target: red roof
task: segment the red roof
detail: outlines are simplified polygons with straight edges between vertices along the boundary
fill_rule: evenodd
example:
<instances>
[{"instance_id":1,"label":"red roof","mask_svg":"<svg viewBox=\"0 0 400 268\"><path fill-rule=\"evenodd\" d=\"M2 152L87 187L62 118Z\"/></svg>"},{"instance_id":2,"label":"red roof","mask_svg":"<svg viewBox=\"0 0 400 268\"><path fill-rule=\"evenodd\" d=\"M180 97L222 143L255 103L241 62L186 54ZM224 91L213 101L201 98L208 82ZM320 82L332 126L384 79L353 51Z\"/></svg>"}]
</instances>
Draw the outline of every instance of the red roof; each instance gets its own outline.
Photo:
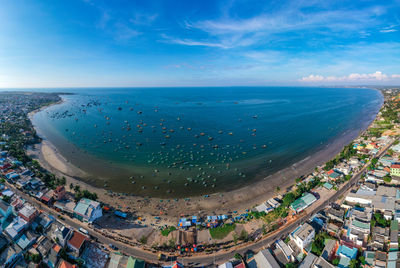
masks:
<instances>
[{"instance_id":1,"label":"red roof","mask_svg":"<svg viewBox=\"0 0 400 268\"><path fill-rule=\"evenodd\" d=\"M68 262L64 260L62 260L59 265L58 268L75 268L78 266L74 265L73 265Z\"/></svg>"},{"instance_id":2,"label":"red roof","mask_svg":"<svg viewBox=\"0 0 400 268\"><path fill-rule=\"evenodd\" d=\"M391 168L399 168L400 170L400 164L395 164L391 165Z\"/></svg>"},{"instance_id":3,"label":"red roof","mask_svg":"<svg viewBox=\"0 0 400 268\"><path fill-rule=\"evenodd\" d=\"M57 192L65 191L65 190L64 186L58 186L55 191L55 192L59 193Z\"/></svg>"},{"instance_id":4,"label":"red roof","mask_svg":"<svg viewBox=\"0 0 400 268\"><path fill-rule=\"evenodd\" d=\"M74 232L72 237L68 242L68 244L76 249L80 249L87 238L88 237L82 234L82 233L75 231Z\"/></svg>"},{"instance_id":5,"label":"red roof","mask_svg":"<svg viewBox=\"0 0 400 268\"><path fill-rule=\"evenodd\" d=\"M50 201L50 198L45 195L44 194L41 198L43 201L48 202Z\"/></svg>"},{"instance_id":6,"label":"red roof","mask_svg":"<svg viewBox=\"0 0 400 268\"><path fill-rule=\"evenodd\" d=\"M61 247L57 244L56 243L53 247L54 251L58 253L60 251Z\"/></svg>"},{"instance_id":7,"label":"red roof","mask_svg":"<svg viewBox=\"0 0 400 268\"><path fill-rule=\"evenodd\" d=\"M335 172L334 171L333 169L330 170L326 173L329 175L330 175Z\"/></svg>"},{"instance_id":8,"label":"red roof","mask_svg":"<svg viewBox=\"0 0 400 268\"><path fill-rule=\"evenodd\" d=\"M241 263L233 267L236 268L246 268L245 264L242 262Z\"/></svg>"}]
</instances>

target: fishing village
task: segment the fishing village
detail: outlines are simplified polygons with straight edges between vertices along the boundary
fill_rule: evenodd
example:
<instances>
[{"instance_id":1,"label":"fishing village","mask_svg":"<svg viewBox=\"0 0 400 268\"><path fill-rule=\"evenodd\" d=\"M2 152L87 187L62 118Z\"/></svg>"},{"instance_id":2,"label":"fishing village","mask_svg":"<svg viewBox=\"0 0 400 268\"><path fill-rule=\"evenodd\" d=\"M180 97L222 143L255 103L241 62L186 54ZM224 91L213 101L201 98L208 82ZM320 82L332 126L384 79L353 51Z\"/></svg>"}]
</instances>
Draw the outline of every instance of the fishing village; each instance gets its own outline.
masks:
<instances>
[{"instance_id":1,"label":"fishing village","mask_svg":"<svg viewBox=\"0 0 400 268\"><path fill-rule=\"evenodd\" d=\"M274 195L251 207L214 213L210 210L189 214L182 210L179 215L163 219L163 215L147 215L138 209L133 212L100 198L91 188L61 176L57 176L42 168L38 161L30 158L26 153L26 147L41 141L27 116L30 112L61 101L58 93L4 93L0 94L1 108L1 206L0 262L5 267L36 267L41 264L50 267L198 267L297 267L395 267L400 261L398 257L398 221L400 217L400 192L398 186L400 182L399 105L400 97L398 88L381 89L385 101L374 122L355 140L344 148L337 156L326 163L317 167L309 174L292 178L292 186L287 190L276 187ZM159 209L175 202L191 203L189 198L183 200L173 200L159 199ZM120 196L106 192L105 197L113 196L124 202ZM146 206L144 197L140 205Z\"/></svg>"}]
</instances>

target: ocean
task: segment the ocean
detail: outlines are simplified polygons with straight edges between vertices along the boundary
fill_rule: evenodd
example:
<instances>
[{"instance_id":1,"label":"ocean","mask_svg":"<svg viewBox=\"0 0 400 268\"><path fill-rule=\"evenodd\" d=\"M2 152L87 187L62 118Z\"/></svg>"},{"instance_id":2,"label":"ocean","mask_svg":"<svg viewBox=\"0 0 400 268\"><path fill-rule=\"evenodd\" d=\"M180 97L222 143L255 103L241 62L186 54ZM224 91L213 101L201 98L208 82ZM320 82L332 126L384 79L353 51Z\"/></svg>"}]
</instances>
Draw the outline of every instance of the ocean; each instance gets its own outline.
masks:
<instances>
[{"instance_id":1,"label":"ocean","mask_svg":"<svg viewBox=\"0 0 400 268\"><path fill-rule=\"evenodd\" d=\"M32 120L41 136L51 142L67 160L89 174L84 180L92 184L112 191L145 196L154 196L168 198L207 194L228 191L252 183L304 159L351 131L353 138L373 120L383 100L379 92L371 89L294 87L198 87L194 88L100 88L61 90L74 94L61 96L65 102L47 108L35 114Z\"/></svg>"}]
</instances>

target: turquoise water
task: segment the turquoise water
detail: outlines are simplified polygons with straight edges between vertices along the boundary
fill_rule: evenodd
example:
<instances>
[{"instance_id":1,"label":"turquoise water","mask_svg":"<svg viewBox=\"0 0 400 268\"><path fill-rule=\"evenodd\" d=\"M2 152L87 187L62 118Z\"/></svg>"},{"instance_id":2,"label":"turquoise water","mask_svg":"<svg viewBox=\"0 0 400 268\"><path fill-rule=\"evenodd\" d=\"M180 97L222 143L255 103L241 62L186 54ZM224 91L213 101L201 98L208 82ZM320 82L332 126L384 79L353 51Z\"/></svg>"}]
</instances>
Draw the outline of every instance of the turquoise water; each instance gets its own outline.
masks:
<instances>
[{"instance_id":1,"label":"turquoise water","mask_svg":"<svg viewBox=\"0 0 400 268\"><path fill-rule=\"evenodd\" d=\"M34 116L33 122L43 135L70 161L91 175L87 180L96 185L117 191L143 195L164 196L181 196L202 194L233 189L270 174L301 160L346 132L359 130L367 126L379 109L383 99L378 91L366 89L313 88L235 87L231 88L201 88L89 89L71 90L75 95L63 95L65 103L47 108Z\"/></svg>"}]
</instances>

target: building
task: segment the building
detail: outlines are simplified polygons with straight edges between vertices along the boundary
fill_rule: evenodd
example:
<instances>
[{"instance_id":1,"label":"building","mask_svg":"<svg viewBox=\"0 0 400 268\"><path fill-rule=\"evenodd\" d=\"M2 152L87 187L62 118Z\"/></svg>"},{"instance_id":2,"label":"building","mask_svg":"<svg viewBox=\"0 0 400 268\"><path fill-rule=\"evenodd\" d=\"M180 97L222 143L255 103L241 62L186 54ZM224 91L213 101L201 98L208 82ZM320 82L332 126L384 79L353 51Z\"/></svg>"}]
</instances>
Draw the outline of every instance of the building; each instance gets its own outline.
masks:
<instances>
[{"instance_id":1,"label":"building","mask_svg":"<svg viewBox=\"0 0 400 268\"><path fill-rule=\"evenodd\" d=\"M279 265L269 250L270 249L264 249L259 252L252 258L248 261L248 268L277 268L281 267Z\"/></svg>"},{"instance_id":2,"label":"building","mask_svg":"<svg viewBox=\"0 0 400 268\"><path fill-rule=\"evenodd\" d=\"M344 221L345 210L343 208L339 207L338 208L330 207L327 212L327 216L332 220L343 223Z\"/></svg>"},{"instance_id":3,"label":"building","mask_svg":"<svg viewBox=\"0 0 400 268\"><path fill-rule=\"evenodd\" d=\"M58 266L56 267L59 268L78 268L78 266L76 265L74 265L64 260L61 260Z\"/></svg>"},{"instance_id":4,"label":"building","mask_svg":"<svg viewBox=\"0 0 400 268\"><path fill-rule=\"evenodd\" d=\"M318 258L317 256L310 252L309 252L306 257L300 264L298 267L299 268L312 268L313 266L313 265Z\"/></svg>"},{"instance_id":5,"label":"building","mask_svg":"<svg viewBox=\"0 0 400 268\"><path fill-rule=\"evenodd\" d=\"M65 247L67 242L70 238L72 235L73 231L70 229L64 226L59 226L61 227L57 227L56 229L53 233L53 237L57 242L59 244L63 247Z\"/></svg>"},{"instance_id":6,"label":"building","mask_svg":"<svg viewBox=\"0 0 400 268\"><path fill-rule=\"evenodd\" d=\"M64 199L66 195L66 191L64 186L58 186L54 191L53 196L54 200L58 200L56 201L62 200Z\"/></svg>"},{"instance_id":7,"label":"building","mask_svg":"<svg viewBox=\"0 0 400 268\"><path fill-rule=\"evenodd\" d=\"M302 211L312 204L316 201L317 201L316 197L310 193L306 193L305 195L299 198L293 202L290 206L291 209L296 213L298 213Z\"/></svg>"},{"instance_id":8,"label":"building","mask_svg":"<svg viewBox=\"0 0 400 268\"><path fill-rule=\"evenodd\" d=\"M74 256L77 257L79 257L83 250L85 246L85 243L88 239L88 237L83 234L82 233L77 231L73 231L72 237L70 239L67 243L68 248L72 251Z\"/></svg>"},{"instance_id":9,"label":"building","mask_svg":"<svg viewBox=\"0 0 400 268\"><path fill-rule=\"evenodd\" d=\"M358 251L358 249L354 247L355 248L351 248L345 245L340 245L336 253L340 258L339 267L348 267L350 263L350 261L356 258Z\"/></svg>"},{"instance_id":10,"label":"building","mask_svg":"<svg viewBox=\"0 0 400 268\"><path fill-rule=\"evenodd\" d=\"M82 198L78 203L74 209L74 217L82 221L88 222L92 222L101 217L102 217L102 209L100 203L86 198Z\"/></svg>"},{"instance_id":11,"label":"building","mask_svg":"<svg viewBox=\"0 0 400 268\"><path fill-rule=\"evenodd\" d=\"M23 207L18 213L19 216L29 223L29 224L33 222L33 221L36 217L38 214L38 210L37 212L36 208L31 205L27 203L23 206Z\"/></svg>"},{"instance_id":12,"label":"building","mask_svg":"<svg viewBox=\"0 0 400 268\"><path fill-rule=\"evenodd\" d=\"M345 200L350 203L354 204L369 205L372 203L373 198L376 194L376 192L367 190L360 189L355 193L351 192L346 196Z\"/></svg>"},{"instance_id":13,"label":"building","mask_svg":"<svg viewBox=\"0 0 400 268\"><path fill-rule=\"evenodd\" d=\"M24 231L28 224L23 218L19 217L15 217L12 222L13 223L9 224L5 230L5 233L13 240L18 238L20 234Z\"/></svg>"},{"instance_id":14,"label":"building","mask_svg":"<svg viewBox=\"0 0 400 268\"><path fill-rule=\"evenodd\" d=\"M400 164L392 164L390 168L390 174L391 176L395 176L400 177Z\"/></svg>"},{"instance_id":15,"label":"building","mask_svg":"<svg viewBox=\"0 0 400 268\"><path fill-rule=\"evenodd\" d=\"M325 242L325 246L322 252L321 257L328 261L332 260L333 256L334 256L336 251L337 251L338 245L339 245L337 241L333 239L327 239Z\"/></svg>"},{"instance_id":16,"label":"building","mask_svg":"<svg viewBox=\"0 0 400 268\"><path fill-rule=\"evenodd\" d=\"M127 263L126 268L145 268L146 263L145 262L145 261L139 259L133 258L130 256Z\"/></svg>"},{"instance_id":17,"label":"building","mask_svg":"<svg viewBox=\"0 0 400 268\"><path fill-rule=\"evenodd\" d=\"M292 238L298 247L302 250L303 250L309 245L310 245L313 240L315 236L315 230L310 224L306 223L297 228L291 235Z\"/></svg>"},{"instance_id":18,"label":"building","mask_svg":"<svg viewBox=\"0 0 400 268\"><path fill-rule=\"evenodd\" d=\"M2 200L0 200L0 234L5 227L6 227L7 219L11 216L12 212L12 206Z\"/></svg>"}]
</instances>

